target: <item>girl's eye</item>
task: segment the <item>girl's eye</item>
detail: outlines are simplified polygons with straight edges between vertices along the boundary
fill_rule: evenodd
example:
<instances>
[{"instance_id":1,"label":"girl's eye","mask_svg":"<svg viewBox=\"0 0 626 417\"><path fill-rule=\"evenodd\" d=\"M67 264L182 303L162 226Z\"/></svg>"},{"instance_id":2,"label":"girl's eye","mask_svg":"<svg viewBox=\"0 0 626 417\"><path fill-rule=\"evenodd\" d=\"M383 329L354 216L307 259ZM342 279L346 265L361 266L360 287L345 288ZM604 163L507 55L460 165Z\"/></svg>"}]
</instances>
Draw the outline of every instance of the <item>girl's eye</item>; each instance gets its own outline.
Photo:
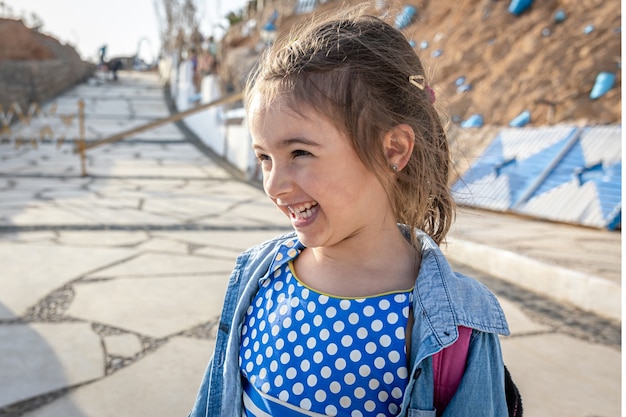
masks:
<instances>
[{"instance_id":1,"label":"girl's eye","mask_svg":"<svg viewBox=\"0 0 626 417\"><path fill-rule=\"evenodd\" d=\"M266 161L270 161L272 159L267 155L263 154L259 154L258 156L257 154L257 159L259 163L261 163Z\"/></svg>"},{"instance_id":2,"label":"girl's eye","mask_svg":"<svg viewBox=\"0 0 626 417\"><path fill-rule=\"evenodd\" d=\"M302 150L297 150L293 151L293 157L306 156L310 156L312 155L310 152Z\"/></svg>"}]
</instances>

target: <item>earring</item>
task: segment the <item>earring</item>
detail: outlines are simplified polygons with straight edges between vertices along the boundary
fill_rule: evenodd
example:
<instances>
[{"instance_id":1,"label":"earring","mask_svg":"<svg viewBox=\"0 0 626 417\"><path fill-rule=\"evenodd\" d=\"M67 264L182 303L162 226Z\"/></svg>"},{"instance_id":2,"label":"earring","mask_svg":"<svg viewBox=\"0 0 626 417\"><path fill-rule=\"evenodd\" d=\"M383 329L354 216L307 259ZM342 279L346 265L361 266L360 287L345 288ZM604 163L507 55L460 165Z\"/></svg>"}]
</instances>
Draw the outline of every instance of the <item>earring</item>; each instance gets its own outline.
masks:
<instances>
[{"instance_id":1,"label":"earring","mask_svg":"<svg viewBox=\"0 0 626 417\"><path fill-rule=\"evenodd\" d=\"M393 165L392 163L391 168L393 171L398 171L399 167L398 169L398 165L394 164Z\"/></svg>"}]
</instances>

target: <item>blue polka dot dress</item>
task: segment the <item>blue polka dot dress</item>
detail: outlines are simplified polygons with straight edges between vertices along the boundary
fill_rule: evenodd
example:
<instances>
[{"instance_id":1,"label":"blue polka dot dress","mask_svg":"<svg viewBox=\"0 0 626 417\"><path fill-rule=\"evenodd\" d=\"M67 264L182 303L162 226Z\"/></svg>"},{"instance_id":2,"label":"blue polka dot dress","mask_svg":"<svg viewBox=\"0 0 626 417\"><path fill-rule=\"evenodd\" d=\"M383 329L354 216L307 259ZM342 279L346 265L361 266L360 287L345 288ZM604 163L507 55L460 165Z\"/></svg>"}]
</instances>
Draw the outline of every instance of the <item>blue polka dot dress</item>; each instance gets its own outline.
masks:
<instances>
[{"instance_id":1,"label":"blue polka dot dress","mask_svg":"<svg viewBox=\"0 0 626 417\"><path fill-rule=\"evenodd\" d=\"M270 279L263 281L257 294L247 312L242 329L239 361L244 391L245 416L324 416L377 417L398 415L408 379L405 333L412 302L411 290L360 298L344 298L326 295L306 287L294 274L292 262L303 247L295 240L280 248L270 269Z\"/></svg>"}]
</instances>

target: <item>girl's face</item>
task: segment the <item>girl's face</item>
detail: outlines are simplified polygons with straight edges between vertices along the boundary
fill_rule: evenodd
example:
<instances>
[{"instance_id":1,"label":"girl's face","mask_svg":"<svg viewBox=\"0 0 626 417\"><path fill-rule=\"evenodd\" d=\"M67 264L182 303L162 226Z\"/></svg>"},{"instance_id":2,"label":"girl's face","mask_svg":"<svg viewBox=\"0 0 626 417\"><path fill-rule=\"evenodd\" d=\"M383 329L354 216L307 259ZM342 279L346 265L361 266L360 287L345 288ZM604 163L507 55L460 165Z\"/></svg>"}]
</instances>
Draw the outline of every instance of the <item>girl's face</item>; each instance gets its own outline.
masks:
<instances>
[{"instance_id":1,"label":"girl's face","mask_svg":"<svg viewBox=\"0 0 626 417\"><path fill-rule=\"evenodd\" d=\"M378 179L360 160L347 135L336 128L332 122L309 108L302 108L304 117L293 111L285 99L278 99L269 107L261 108L259 99L253 98L249 108L249 119L254 151L262 168L264 190L277 207L289 218L302 243L308 247L330 247L347 242L358 242L362 238L375 239L383 226L395 228L395 219L385 191Z\"/></svg>"}]
</instances>

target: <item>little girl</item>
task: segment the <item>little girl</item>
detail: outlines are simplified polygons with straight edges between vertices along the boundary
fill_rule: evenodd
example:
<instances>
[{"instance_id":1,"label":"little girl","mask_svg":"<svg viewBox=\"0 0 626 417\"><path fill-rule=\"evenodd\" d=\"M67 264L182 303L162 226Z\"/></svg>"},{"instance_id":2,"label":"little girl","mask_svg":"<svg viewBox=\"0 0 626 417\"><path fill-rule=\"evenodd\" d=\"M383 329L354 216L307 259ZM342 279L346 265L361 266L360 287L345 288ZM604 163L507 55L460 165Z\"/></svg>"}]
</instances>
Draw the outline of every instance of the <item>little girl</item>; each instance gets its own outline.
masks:
<instances>
[{"instance_id":1,"label":"little girl","mask_svg":"<svg viewBox=\"0 0 626 417\"><path fill-rule=\"evenodd\" d=\"M498 334L508 334L506 319L494 296L477 281L454 273L438 247L451 225L454 205L447 186L450 161L446 137L421 62L404 36L382 20L364 15L314 22L275 45L265 56L246 87L246 106L254 151L262 168L264 191L291 222L295 232L258 245L239 256L229 282L215 347L191 416L436 416L507 416L504 386L504 371ZM472 329L464 374L444 412L434 401L433 355L455 342L459 336L459 326Z\"/></svg>"}]
</instances>

